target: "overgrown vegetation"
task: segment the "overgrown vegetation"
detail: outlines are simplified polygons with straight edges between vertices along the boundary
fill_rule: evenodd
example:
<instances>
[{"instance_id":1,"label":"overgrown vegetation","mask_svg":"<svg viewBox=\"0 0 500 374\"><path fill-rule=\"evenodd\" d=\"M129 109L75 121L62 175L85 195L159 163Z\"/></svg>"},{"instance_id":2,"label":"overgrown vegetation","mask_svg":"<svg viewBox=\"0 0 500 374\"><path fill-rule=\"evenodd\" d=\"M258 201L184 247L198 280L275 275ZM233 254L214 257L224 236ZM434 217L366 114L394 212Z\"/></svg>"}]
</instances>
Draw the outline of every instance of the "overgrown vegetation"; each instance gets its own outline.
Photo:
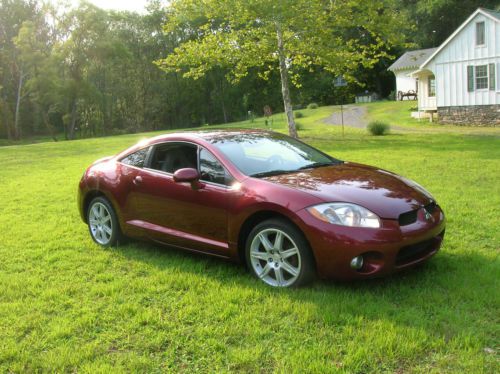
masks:
<instances>
[{"instance_id":1,"label":"overgrown vegetation","mask_svg":"<svg viewBox=\"0 0 500 374\"><path fill-rule=\"evenodd\" d=\"M429 189L447 214L447 230L443 248L426 266L385 279L354 283L320 282L299 290L275 290L260 284L240 266L147 243L133 242L108 251L94 244L79 217L75 201L76 186L84 169L94 160L119 151L153 133L0 148L0 317L0 372L306 372L493 373L499 371L498 348L499 273L500 221L496 207L500 206L500 129L454 128L440 127L438 136L427 126L414 133L406 130L390 137L369 137L364 130L348 128L343 139L340 127L322 125L320 119L331 114L331 107L304 111L302 139L341 159L370 164L405 175ZM284 114L273 115L273 129L286 132ZM238 123L234 127L263 127L262 118Z\"/></svg>"},{"instance_id":2,"label":"overgrown vegetation","mask_svg":"<svg viewBox=\"0 0 500 374\"><path fill-rule=\"evenodd\" d=\"M230 9L235 22L243 19L244 26L253 25L251 37L239 27L222 27L224 12L215 12L214 17L206 17L206 9L198 6L191 10L192 0L175 1L188 17L182 18L179 25L164 34L163 24L175 21L158 0L151 0L144 15L128 12L104 11L85 1L72 9L41 0L2 0L0 4L0 139L9 139L9 143L21 142L34 135L60 139L79 138L222 123L247 118L249 111L260 117L266 104L275 112L283 111L279 73L276 68L276 29L270 34L269 29L284 20L286 46L290 77L300 88L290 87L291 101L296 109L314 101L321 105L338 104L361 90L377 91L384 98L393 88L394 75L385 69L407 48L438 46L476 7L499 8L496 0L405 1L401 0L385 0L371 3L302 1L280 2L260 0L251 4L235 0L231 3L216 1L203 3ZM213 66L195 80L183 78L181 72L195 64L188 63L167 74L152 63L166 58L184 43L195 43L202 35L219 36L223 30L237 30L233 36L246 48L240 48L249 58L241 60L241 54L227 53L217 59L214 51L196 50L203 55L195 62ZM340 90L332 85L335 75L347 73L365 85L361 88L353 82ZM266 18L266 34L264 38L264 17L255 17L261 22L246 22L244 18L261 11ZM375 48L380 50L375 59L367 58ZM339 61L326 70L324 61ZM226 77L237 74L241 80L237 83ZM236 69L234 61L224 60L225 55L239 61ZM321 54L322 64L317 58L310 59L313 54ZM418 23L418 32L412 29L412 23ZM330 11L322 13L324 3ZM235 43L221 43L226 48ZM415 44L401 43L404 39Z\"/></svg>"},{"instance_id":3,"label":"overgrown vegetation","mask_svg":"<svg viewBox=\"0 0 500 374\"><path fill-rule=\"evenodd\" d=\"M388 134L390 130L390 126L387 123L379 121L372 121L367 125L367 129L372 135L377 136L384 135Z\"/></svg>"}]
</instances>

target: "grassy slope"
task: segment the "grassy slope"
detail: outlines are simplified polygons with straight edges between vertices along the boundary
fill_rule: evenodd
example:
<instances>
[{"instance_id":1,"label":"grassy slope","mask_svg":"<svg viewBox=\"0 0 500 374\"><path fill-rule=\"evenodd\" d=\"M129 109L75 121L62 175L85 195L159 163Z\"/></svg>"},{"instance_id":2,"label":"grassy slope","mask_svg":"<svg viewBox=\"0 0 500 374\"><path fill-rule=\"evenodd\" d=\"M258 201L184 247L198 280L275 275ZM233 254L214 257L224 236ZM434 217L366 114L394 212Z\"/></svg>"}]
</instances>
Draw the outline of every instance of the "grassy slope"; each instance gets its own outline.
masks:
<instances>
[{"instance_id":1,"label":"grassy slope","mask_svg":"<svg viewBox=\"0 0 500 374\"><path fill-rule=\"evenodd\" d=\"M442 125L435 122L430 124L429 119L423 118L419 120L411 117L411 112L416 110L417 105L416 101L380 101L368 104L360 104L366 106L369 118L372 120L379 120L400 128L407 130L412 130L421 132L423 128L426 132L442 133L443 132L463 133L476 134L487 134L498 135L498 128L488 127L479 128L472 126L470 127L466 126Z\"/></svg>"},{"instance_id":2,"label":"grassy slope","mask_svg":"<svg viewBox=\"0 0 500 374\"><path fill-rule=\"evenodd\" d=\"M301 290L273 290L257 282L240 266L135 241L111 251L94 245L77 213L75 201L77 183L85 167L93 160L118 151L140 139L143 134L76 141L0 148L0 371L174 371L353 372L490 372L498 371L499 258L500 240L498 210L500 203L500 140L498 136L478 136L465 133L418 134L405 132L384 137L371 137L359 130L348 130L343 140L339 128L322 125L319 120L330 112L332 108L322 108L314 111L304 110L302 139L340 158L377 165L415 179L428 188L442 205L448 217L447 235L442 251L423 268L386 279L349 284L319 282ZM273 127L284 130L283 118L277 115ZM262 124L260 120L253 124L241 123L237 127L249 127ZM495 353L485 353L487 347L495 349Z\"/></svg>"}]
</instances>

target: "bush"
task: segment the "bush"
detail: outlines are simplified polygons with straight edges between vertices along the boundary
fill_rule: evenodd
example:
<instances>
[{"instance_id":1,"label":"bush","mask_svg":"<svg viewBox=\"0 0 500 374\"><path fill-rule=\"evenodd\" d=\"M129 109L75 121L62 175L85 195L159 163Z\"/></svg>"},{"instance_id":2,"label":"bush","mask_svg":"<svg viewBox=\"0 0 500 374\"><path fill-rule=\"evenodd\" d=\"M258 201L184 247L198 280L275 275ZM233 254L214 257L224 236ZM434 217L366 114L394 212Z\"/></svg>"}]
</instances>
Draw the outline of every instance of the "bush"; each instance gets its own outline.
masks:
<instances>
[{"instance_id":1,"label":"bush","mask_svg":"<svg viewBox=\"0 0 500 374\"><path fill-rule=\"evenodd\" d=\"M386 123L379 121L374 121L369 123L367 128L370 133L375 136L384 135L388 133L390 129L390 126Z\"/></svg>"},{"instance_id":2,"label":"bush","mask_svg":"<svg viewBox=\"0 0 500 374\"><path fill-rule=\"evenodd\" d=\"M301 112L295 112L294 117L297 118L303 118L304 116L305 115Z\"/></svg>"},{"instance_id":3,"label":"bush","mask_svg":"<svg viewBox=\"0 0 500 374\"><path fill-rule=\"evenodd\" d=\"M303 124L299 122L296 122L295 124L297 132L298 131L304 130L303 129Z\"/></svg>"},{"instance_id":4,"label":"bush","mask_svg":"<svg viewBox=\"0 0 500 374\"><path fill-rule=\"evenodd\" d=\"M396 99L396 91L394 90L392 90L389 94L387 98L387 99L391 101L395 101Z\"/></svg>"},{"instance_id":5,"label":"bush","mask_svg":"<svg viewBox=\"0 0 500 374\"><path fill-rule=\"evenodd\" d=\"M318 104L316 103L310 103L307 107L307 109L316 109L318 108Z\"/></svg>"}]
</instances>

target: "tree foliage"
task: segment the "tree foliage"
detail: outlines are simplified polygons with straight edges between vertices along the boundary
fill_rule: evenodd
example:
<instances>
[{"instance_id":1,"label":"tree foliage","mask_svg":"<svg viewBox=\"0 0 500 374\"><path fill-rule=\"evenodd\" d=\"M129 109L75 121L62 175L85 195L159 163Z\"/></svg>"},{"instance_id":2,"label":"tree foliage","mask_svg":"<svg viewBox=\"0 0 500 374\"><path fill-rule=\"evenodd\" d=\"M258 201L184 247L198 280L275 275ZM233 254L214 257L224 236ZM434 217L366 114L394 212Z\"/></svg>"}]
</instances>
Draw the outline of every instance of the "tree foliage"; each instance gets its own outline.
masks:
<instances>
[{"instance_id":1,"label":"tree foliage","mask_svg":"<svg viewBox=\"0 0 500 374\"><path fill-rule=\"evenodd\" d=\"M284 107L287 114L290 134L297 136L290 98L289 79L299 88L301 74L305 71L314 72L319 67L334 75L343 75L351 81L356 82L355 72L361 67L368 69L388 55L387 51L393 46L402 44L407 23L393 0L383 0L375 2L309 0L278 1L270 0L227 0L222 2L217 0L176 0L170 4L165 32L171 35L185 35L189 38L158 64L167 72L175 72L194 79L202 77L214 68L225 69L229 80L237 82L249 74L250 69L256 69L261 77L266 78L274 71L280 71Z\"/></svg>"},{"instance_id":2,"label":"tree foliage","mask_svg":"<svg viewBox=\"0 0 500 374\"><path fill-rule=\"evenodd\" d=\"M56 140L153 130L189 127L246 119L249 111L262 116L264 106L270 106L275 113L285 109L294 135L292 104L296 109L314 102L321 104L337 104L361 90L377 91L384 96L392 89L393 77L385 68L407 48L437 46L479 6L494 8L497 2L490 0L382 0L378 1L342 0L174 0L164 9L158 0L150 0L146 14L102 10L85 1L73 8L53 6L40 0L1 0L0 5L0 137L14 139L36 135L49 135ZM332 79L341 74L347 78L350 86L336 89Z\"/></svg>"},{"instance_id":3,"label":"tree foliage","mask_svg":"<svg viewBox=\"0 0 500 374\"><path fill-rule=\"evenodd\" d=\"M417 47L426 48L437 47L447 39L451 34L457 28L479 7L500 10L500 5L498 0L399 0L401 9L405 9L411 22L415 24L415 31L410 37Z\"/></svg>"}]
</instances>

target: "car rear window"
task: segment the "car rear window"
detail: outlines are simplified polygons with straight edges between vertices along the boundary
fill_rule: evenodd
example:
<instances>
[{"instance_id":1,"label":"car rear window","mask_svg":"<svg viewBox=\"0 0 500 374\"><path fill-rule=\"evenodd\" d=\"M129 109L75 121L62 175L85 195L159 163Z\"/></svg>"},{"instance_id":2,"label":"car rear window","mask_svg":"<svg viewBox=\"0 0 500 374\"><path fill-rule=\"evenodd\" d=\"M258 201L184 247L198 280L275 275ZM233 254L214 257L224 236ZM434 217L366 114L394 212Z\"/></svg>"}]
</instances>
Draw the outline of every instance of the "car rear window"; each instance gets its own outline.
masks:
<instances>
[{"instance_id":1,"label":"car rear window","mask_svg":"<svg viewBox=\"0 0 500 374\"><path fill-rule=\"evenodd\" d=\"M148 155L149 147L148 147L141 149L125 157L120 160L123 164L129 165L142 168L144 165L147 155Z\"/></svg>"}]
</instances>

